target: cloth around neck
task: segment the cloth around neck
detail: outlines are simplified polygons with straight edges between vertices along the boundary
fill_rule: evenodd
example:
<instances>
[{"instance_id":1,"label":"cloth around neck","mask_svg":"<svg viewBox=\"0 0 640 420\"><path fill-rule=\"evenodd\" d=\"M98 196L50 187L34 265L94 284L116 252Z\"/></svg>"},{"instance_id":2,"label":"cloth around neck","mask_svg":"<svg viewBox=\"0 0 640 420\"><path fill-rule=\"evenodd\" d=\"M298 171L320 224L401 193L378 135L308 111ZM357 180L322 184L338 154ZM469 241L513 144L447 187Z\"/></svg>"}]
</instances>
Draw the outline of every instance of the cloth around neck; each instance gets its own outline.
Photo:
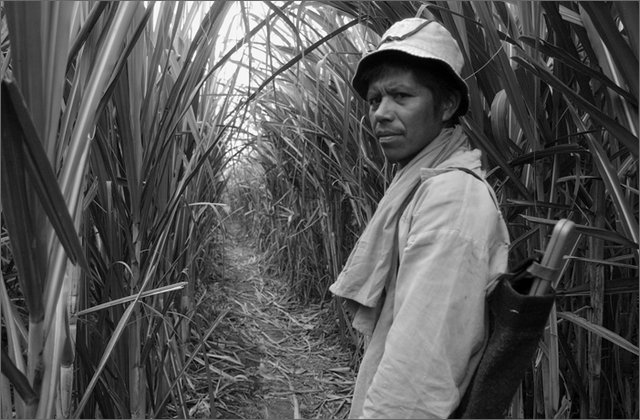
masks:
<instances>
[{"instance_id":1,"label":"cloth around neck","mask_svg":"<svg viewBox=\"0 0 640 420\"><path fill-rule=\"evenodd\" d=\"M331 285L329 289L334 294L354 301L366 307L375 308L379 301L394 264L392 259L397 258L398 252L394 240L401 211L402 204L421 179L421 169L434 168L444 162L459 149L469 149L469 144L460 124L454 127L443 129L440 134L406 165L398 170L370 221L357 242L336 282Z\"/></svg>"}]
</instances>

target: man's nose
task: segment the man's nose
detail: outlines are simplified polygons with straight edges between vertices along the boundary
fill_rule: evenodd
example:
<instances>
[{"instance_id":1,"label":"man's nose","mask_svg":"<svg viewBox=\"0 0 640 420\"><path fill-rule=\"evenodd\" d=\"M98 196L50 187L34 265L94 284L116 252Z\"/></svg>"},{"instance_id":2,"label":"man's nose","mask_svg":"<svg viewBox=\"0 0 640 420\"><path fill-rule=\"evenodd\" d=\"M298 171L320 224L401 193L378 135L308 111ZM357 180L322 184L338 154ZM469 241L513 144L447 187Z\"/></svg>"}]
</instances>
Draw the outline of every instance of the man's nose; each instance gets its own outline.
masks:
<instances>
[{"instance_id":1,"label":"man's nose","mask_svg":"<svg viewBox=\"0 0 640 420\"><path fill-rule=\"evenodd\" d=\"M376 121L384 121L392 119L392 104L388 97L385 96L381 98L380 102L374 112L373 116Z\"/></svg>"}]
</instances>

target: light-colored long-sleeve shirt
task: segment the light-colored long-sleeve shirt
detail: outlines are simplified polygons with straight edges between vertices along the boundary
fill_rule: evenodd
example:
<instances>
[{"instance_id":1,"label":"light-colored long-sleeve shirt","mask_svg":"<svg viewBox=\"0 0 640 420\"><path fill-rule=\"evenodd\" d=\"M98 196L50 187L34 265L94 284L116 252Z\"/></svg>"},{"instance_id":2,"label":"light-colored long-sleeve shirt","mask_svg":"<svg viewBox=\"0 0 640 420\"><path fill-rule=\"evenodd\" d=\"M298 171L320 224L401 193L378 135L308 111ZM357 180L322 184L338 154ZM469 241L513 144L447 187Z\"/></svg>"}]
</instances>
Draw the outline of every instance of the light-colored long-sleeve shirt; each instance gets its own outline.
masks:
<instances>
[{"instance_id":1,"label":"light-colored long-sleeve shirt","mask_svg":"<svg viewBox=\"0 0 640 420\"><path fill-rule=\"evenodd\" d=\"M421 183L399 220L397 236L399 257L397 275L387 285L381 311L359 370L350 414L351 418L447 418L457 406L477 365L487 334L485 309L486 287L491 280L506 270L509 242L507 229L487 184L472 175L453 168L462 166L478 171L480 166L478 150L456 155L437 168L421 170Z\"/></svg>"}]
</instances>

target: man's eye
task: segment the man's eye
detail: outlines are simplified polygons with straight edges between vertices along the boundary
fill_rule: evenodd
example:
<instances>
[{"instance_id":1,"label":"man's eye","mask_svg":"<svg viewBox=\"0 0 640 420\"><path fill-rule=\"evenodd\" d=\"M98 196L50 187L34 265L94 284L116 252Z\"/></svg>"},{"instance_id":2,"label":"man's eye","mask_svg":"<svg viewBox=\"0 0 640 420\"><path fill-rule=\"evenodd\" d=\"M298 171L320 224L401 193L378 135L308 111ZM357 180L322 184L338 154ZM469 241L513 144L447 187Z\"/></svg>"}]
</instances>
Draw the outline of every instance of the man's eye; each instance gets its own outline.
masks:
<instances>
[{"instance_id":1,"label":"man's eye","mask_svg":"<svg viewBox=\"0 0 640 420\"><path fill-rule=\"evenodd\" d=\"M396 92L398 93L394 93L394 95L393 95L395 99L403 99L409 97L409 94L404 92Z\"/></svg>"},{"instance_id":2,"label":"man's eye","mask_svg":"<svg viewBox=\"0 0 640 420\"><path fill-rule=\"evenodd\" d=\"M368 104L372 107L376 107L380 102L380 98L378 97L372 97L367 100Z\"/></svg>"}]
</instances>

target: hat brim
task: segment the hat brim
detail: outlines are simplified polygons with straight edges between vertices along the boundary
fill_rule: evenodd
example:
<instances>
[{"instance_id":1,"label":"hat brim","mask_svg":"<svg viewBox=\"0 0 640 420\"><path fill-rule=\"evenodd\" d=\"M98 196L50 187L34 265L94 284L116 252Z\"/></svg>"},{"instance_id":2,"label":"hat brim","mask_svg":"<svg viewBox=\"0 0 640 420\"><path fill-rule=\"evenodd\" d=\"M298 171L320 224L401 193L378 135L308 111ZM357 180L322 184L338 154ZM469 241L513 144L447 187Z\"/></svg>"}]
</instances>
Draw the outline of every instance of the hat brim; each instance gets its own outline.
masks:
<instances>
[{"instance_id":1,"label":"hat brim","mask_svg":"<svg viewBox=\"0 0 640 420\"><path fill-rule=\"evenodd\" d=\"M403 56L420 65L429 68L437 67L442 70L448 79L461 94L460 103L454 116L464 115L468 111L469 103L469 91L466 83L453 69L449 64L442 60L435 58L423 57L399 50L395 49L387 49L372 52L364 56L358 63L355 75L352 80L352 86L361 97L366 100L368 85L368 81L363 78L363 74L365 70L382 62L387 61L394 62L393 58L397 58Z\"/></svg>"}]
</instances>

